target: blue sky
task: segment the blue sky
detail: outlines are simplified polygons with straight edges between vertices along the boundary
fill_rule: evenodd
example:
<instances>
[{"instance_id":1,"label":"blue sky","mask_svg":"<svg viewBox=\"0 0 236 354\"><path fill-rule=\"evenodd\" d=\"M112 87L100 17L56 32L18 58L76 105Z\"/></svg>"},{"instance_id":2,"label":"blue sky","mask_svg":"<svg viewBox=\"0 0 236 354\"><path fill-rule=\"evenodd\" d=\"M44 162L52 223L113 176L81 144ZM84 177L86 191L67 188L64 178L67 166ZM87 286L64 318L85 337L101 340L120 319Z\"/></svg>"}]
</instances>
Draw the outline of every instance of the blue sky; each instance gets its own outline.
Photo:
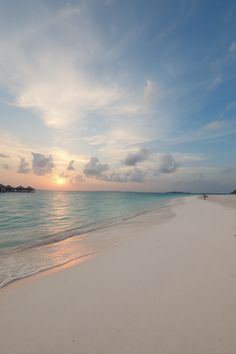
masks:
<instances>
[{"instance_id":1,"label":"blue sky","mask_svg":"<svg viewBox=\"0 0 236 354\"><path fill-rule=\"evenodd\" d=\"M81 1L23 1L0 2L0 171L1 183L31 184L38 188L78 190L115 190L166 191L170 190L226 192L236 188L236 94L236 5L234 1L117 1L113 0Z\"/></svg>"}]
</instances>

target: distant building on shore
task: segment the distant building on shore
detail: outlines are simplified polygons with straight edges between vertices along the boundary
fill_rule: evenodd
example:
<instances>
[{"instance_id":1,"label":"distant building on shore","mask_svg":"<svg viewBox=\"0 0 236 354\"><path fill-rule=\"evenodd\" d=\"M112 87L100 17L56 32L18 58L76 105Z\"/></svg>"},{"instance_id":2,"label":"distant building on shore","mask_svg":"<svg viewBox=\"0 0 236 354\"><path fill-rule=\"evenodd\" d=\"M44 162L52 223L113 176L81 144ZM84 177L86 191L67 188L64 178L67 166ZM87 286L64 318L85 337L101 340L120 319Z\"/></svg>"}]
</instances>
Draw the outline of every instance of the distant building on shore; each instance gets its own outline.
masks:
<instances>
[{"instance_id":1,"label":"distant building on shore","mask_svg":"<svg viewBox=\"0 0 236 354\"><path fill-rule=\"evenodd\" d=\"M33 192L36 190L30 186L26 187L21 186L15 187L13 187L9 185L6 186L2 184L0 184L0 193L11 193L9 192L28 193Z\"/></svg>"}]
</instances>

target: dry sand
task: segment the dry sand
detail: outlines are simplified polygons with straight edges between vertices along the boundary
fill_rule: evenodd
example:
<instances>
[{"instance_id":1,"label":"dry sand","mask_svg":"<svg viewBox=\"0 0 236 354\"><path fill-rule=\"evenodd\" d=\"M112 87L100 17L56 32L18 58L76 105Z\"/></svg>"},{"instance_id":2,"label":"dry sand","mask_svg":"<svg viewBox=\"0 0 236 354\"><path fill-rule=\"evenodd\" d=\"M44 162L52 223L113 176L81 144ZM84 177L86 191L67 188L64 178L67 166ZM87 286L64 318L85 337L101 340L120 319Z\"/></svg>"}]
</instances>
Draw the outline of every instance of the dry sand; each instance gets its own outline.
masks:
<instances>
[{"instance_id":1,"label":"dry sand","mask_svg":"<svg viewBox=\"0 0 236 354\"><path fill-rule=\"evenodd\" d=\"M205 201L198 197L188 197L183 204L172 207L173 216L168 208L161 210L166 219L161 224L156 212L140 216L100 232L112 232L117 240L122 240L99 255L81 264L54 272L44 273L16 283L0 290L0 354L66 354L70 353L97 354L155 354L236 354L236 212L235 208L227 205L236 206L236 197L227 204L227 195L221 200L210 197Z\"/></svg>"}]
</instances>

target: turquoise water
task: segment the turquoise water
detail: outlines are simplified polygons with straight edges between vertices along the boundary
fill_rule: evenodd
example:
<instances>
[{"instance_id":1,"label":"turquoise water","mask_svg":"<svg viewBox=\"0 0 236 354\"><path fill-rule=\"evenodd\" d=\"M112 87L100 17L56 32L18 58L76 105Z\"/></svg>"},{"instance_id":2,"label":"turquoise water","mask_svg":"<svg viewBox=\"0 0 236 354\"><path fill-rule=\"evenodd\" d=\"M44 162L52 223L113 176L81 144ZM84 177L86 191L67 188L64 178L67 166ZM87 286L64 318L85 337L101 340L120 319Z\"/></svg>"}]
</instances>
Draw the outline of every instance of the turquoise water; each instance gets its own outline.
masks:
<instances>
[{"instance_id":1,"label":"turquoise water","mask_svg":"<svg viewBox=\"0 0 236 354\"><path fill-rule=\"evenodd\" d=\"M95 237L89 231L103 227L152 209L164 206L172 199L183 195L175 194L114 192L55 192L38 191L28 194L14 193L8 193L0 194L0 287L12 281L65 263L96 251L104 244L103 240Z\"/></svg>"}]
</instances>

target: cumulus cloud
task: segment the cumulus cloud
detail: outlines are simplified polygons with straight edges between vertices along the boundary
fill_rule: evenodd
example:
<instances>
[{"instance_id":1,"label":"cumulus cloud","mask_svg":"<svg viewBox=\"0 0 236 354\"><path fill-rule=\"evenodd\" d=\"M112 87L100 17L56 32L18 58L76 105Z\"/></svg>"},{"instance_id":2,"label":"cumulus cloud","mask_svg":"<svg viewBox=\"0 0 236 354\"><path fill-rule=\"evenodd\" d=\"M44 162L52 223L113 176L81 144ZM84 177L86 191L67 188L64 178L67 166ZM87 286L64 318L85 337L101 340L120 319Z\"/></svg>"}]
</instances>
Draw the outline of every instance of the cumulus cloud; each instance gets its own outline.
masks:
<instances>
[{"instance_id":1,"label":"cumulus cloud","mask_svg":"<svg viewBox=\"0 0 236 354\"><path fill-rule=\"evenodd\" d=\"M141 162L146 161L150 154L150 150L146 148L141 148L140 150L134 153L128 153L128 154L124 160L125 161L122 161L124 165L129 166L134 166Z\"/></svg>"},{"instance_id":2,"label":"cumulus cloud","mask_svg":"<svg viewBox=\"0 0 236 354\"><path fill-rule=\"evenodd\" d=\"M103 173L109 170L109 165L107 164L103 164L99 163L99 159L96 157L92 157L88 163L84 166L84 170L83 171L85 176L90 177L95 177L99 178Z\"/></svg>"},{"instance_id":3,"label":"cumulus cloud","mask_svg":"<svg viewBox=\"0 0 236 354\"><path fill-rule=\"evenodd\" d=\"M114 172L109 174L105 174L102 176L102 180L104 180L108 182L116 182L120 183L127 182L127 177L123 174L118 173Z\"/></svg>"},{"instance_id":4,"label":"cumulus cloud","mask_svg":"<svg viewBox=\"0 0 236 354\"><path fill-rule=\"evenodd\" d=\"M144 171L140 169L135 168L135 169L131 171L128 175L130 181L134 182L139 183L143 182L146 175L146 171Z\"/></svg>"},{"instance_id":5,"label":"cumulus cloud","mask_svg":"<svg viewBox=\"0 0 236 354\"><path fill-rule=\"evenodd\" d=\"M0 158L8 158L11 157L5 154L1 153L0 153Z\"/></svg>"},{"instance_id":6,"label":"cumulus cloud","mask_svg":"<svg viewBox=\"0 0 236 354\"><path fill-rule=\"evenodd\" d=\"M10 168L9 164L5 163L4 162L3 167L5 170L10 170Z\"/></svg>"},{"instance_id":7,"label":"cumulus cloud","mask_svg":"<svg viewBox=\"0 0 236 354\"><path fill-rule=\"evenodd\" d=\"M144 161L150 155L150 150L146 149L141 149L136 153L129 154L123 162L126 166L133 167L127 170L127 168L116 171L110 171L109 165L99 163L99 159L96 157L92 157L89 162L85 165L84 170L84 176L89 177L95 177L100 180L108 182L127 183L133 182L136 183L142 183L148 175L153 176L157 176L163 174L169 173L173 173L177 168L178 164L174 158L171 154L165 154L161 155L160 159L160 163L159 167L154 169L149 167L143 169L136 167L137 163ZM79 182L81 177L79 176Z\"/></svg>"},{"instance_id":8,"label":"cumulus cloud","mask_svg":"<svg viewBox=\"0 0 236 354\"><path fill-rule=\"evenodd\" d=\"M20 164L19 164L17 172L22 174L26 174L29 173L31 169L30 170L29 164L26 160L25 158L21 157L20 158Z\"/></svg>"},{"instance_id":9,"label":"cumulus cloud","mask_svg":"<svg viewBox=\"0 0 236 354\"><path fill-rule=\"evenodd\" d=\"M32 162L32 168L34 173L38 175L42 176L46 174L50 174L51 173L54 166L53 159L51 155L50 155L47 157L41 154L32 152L32 157L33 155Z\"/></svg>"},{"instance_id":10,"label":"cumulus cloud","mask_svg":"<svg viewBox=\"0 0 236 354\"><path fill-rule=\"evenodd\" d=\"M76 161L72 160L71 160L67 168L68 171L72 171L75 170L74 166L74 162Z\"/></svg>"},{"instance_id":11,"label":"cumulus cloud","mask_svg":"<svg viewBox=\"0 0 236 354\"><path fill-rule=\"evenodd\" d=\"M123 183L126 182L133 182L138 183L143 182L147 172L142 170L135 167L134 169L124 171L112 172L114 171L108 172L110 168L108 164L103 164L99 163L99 159L96 157L92 157L88 163L84 166L84 171L83 169L84 176L89 177L94 177L100 180L111 182ZM79 182L83 180L83 179L81 175L74 177L72 181Z\"/></svg>"},{"instance_id":12,"label":"cumulus cloud","mask_svg":"<svg viewBox=\"0 0 236 354\"><path fill-rule=\"evenodd\" d=\"M172 173L177 169L178 165L176 161L172 155L170 154L165 154L161 156L161 161L159 169L160 174L161 173Z\"/></svg>"},{"instance_id":13,"label":"cumulus cloud","mask_svg":"<svg viewBox=\"0 0 236 354\"><path fill-rule=\"evenodd\" d=\"M135 167L134 169L128 171L122 172L113 172L109 174L104 174L99 178L103 180L104 180L108 182L116 182L121 183L130 182L139 183L143 182L147 173L147 171L144 171Z\"/></svg>"}]
</instances>

